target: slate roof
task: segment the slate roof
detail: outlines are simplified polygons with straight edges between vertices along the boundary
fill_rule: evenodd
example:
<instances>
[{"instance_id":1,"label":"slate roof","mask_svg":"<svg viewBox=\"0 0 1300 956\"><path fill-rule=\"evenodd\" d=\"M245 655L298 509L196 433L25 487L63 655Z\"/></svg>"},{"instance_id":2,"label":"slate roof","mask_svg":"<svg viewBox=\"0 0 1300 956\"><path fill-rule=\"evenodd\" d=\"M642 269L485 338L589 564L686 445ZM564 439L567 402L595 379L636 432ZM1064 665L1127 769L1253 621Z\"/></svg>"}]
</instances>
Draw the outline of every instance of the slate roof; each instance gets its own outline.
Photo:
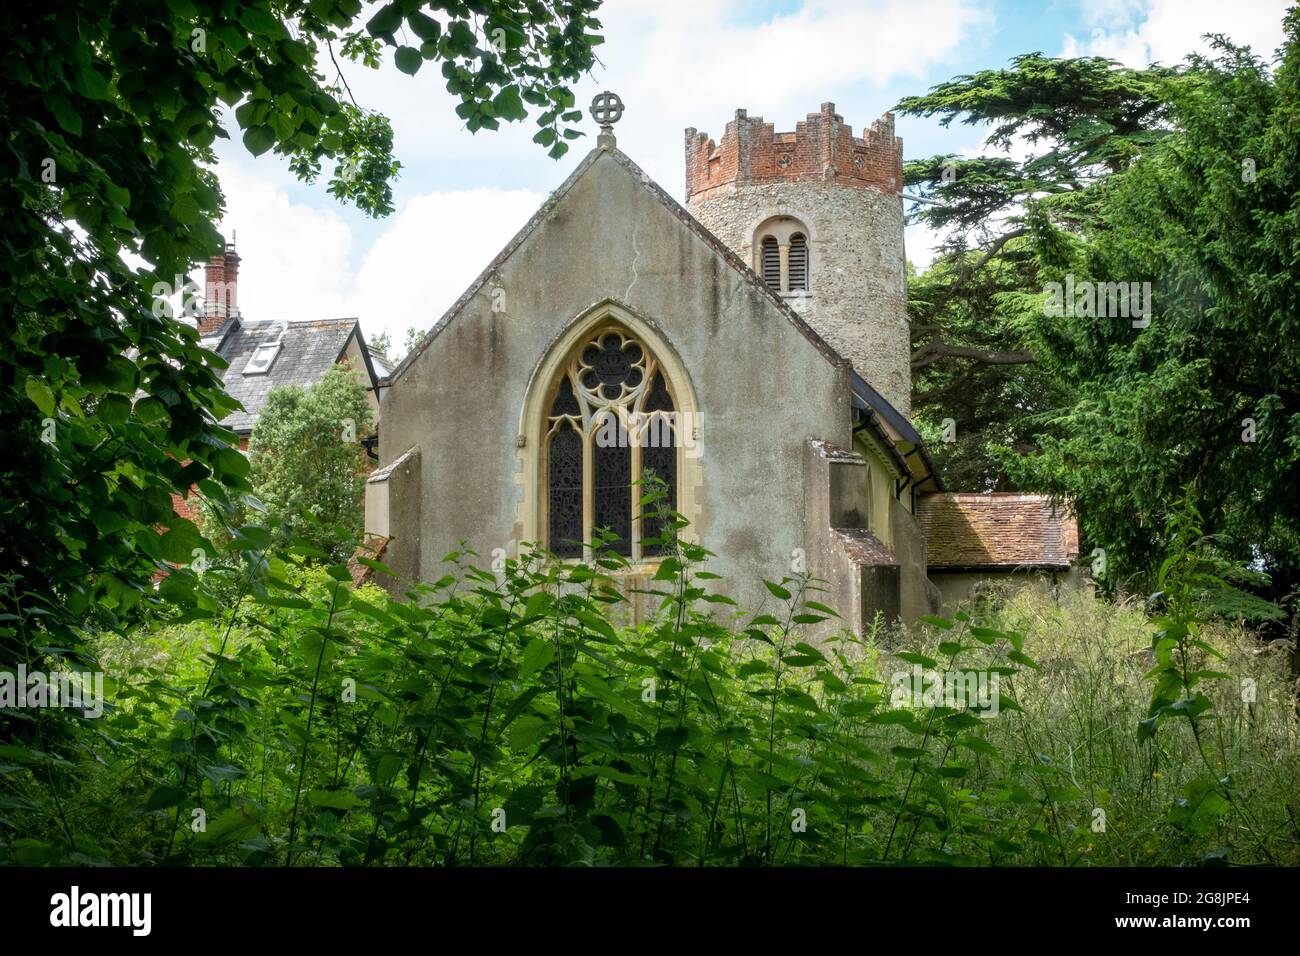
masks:
<instances>
[{"instance_id":1,"label":"slate roof","mask_svg":"<svg viewBox=\"0 0 1300 956\"><path fill-rule=\"evenodd\" d=\"M1077 519L1060 504L1054 505L1047 495L1012 493L945 493L920 496L917 515L928 542L928 562L930 570L1067 569L1079 553Z\"/></svg>"},{"instance_id":2,"label":"slate roof","mask_svg":"<svg viewBox=\"0 0 1300 956\"><path fill-rule=\"evenodd\" d=\"M203 340L203 344L223 357L230 365L220 373L227 392L244 406L244 410L232 412L220 423L243 435L250 432L271 389L292 384L308 387L318 382L328 369L341 358L353 333L359 337L363 355L368 353L356 318L296 321L249 321L241 318L228 323L214 335ZM268 371L263 374L243 374L257 347L274 343L279 338L281 347ZM374 369L367 370L373 387L375 380Z\"/></svg>"}]
</instances>

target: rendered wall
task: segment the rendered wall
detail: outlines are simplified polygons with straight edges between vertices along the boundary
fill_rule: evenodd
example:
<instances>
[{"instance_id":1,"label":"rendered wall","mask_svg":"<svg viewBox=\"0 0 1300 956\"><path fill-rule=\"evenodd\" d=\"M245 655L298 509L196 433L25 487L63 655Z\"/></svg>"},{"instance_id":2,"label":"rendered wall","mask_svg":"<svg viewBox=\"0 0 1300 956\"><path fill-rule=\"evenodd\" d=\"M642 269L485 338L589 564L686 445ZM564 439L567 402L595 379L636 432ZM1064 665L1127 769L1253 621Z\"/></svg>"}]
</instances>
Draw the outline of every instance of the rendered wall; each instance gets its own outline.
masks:
<instances>
[{"instance_id":1,"label":"rendered wall","mask_svg":"<svg viewBox=\"0 0 1300 956\"><path fill-rule=\"evenodd\" d=\"M891 546L900 566L900 611L902 619L909 623L924 615L935 613L939 607L940 595L938 589L928 576L926 542L919 523L901 502L895 499L890 503L890 517L893 533Z\"/></svg>"},{"instance_id":2,"label":"rendered wall","mask_svg":"<svg viewBox=\"0 0 1300 956\"><path fill-rule=\"evenodd\" d=\"M931 578L941 594L940 613L949 614L960 604L971 599L977 588L986 587L1080 587L1083 577L1077 568L1055 572L1032 570L1010 571L949 572L932 570Z\"/></svg>"},{"instance_id":3,"label":"rendered wall","mask_svg":"<svg viewBox=\"0 0 1300 956\"><path fill-rule=\"evenodd\" d=\"M540 223L472 286L457 315L397 370L382 409L381 464L417 445L421 450L419 558L389 561L401 575L431 580L442 574L441 558L463 540L488 562L495 548L515 555L521 540L536 540L535 504L541 488L530 478L541 450L522 415L535 372L569 327L612 298L633 314L674 354L698 403L699 452L693 535L718 556L710 568L723 576L725 590L749 609L772 600L760 582L790 573L793 552L805 546L802 450L808 439L826 439L846 447L851 440L849 395L843 375L776 305L655 194L653 185L626 161L602 149L573 183L542 209Z\"/></svg>"}]
</instances>

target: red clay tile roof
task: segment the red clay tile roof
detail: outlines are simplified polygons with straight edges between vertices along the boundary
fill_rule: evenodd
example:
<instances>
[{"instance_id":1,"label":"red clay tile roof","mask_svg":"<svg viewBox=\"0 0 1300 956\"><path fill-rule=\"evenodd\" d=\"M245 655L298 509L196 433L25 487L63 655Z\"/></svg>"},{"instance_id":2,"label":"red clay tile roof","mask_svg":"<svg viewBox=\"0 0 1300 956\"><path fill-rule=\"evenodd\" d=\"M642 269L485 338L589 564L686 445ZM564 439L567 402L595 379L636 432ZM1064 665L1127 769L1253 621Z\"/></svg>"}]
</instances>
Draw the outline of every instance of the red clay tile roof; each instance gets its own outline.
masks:
<instances>
[{"instance_id":1,"label":"red clay tile roof","mask_svg":"<svg viewBox=\"0 0 1300 956\"><path fill-rule=\"evenodd\" d=\"M374 580L375 574L374 569L360 563L359 557L381 562L391 539L390 537L368 536L368 540L361 544L347 563L354 587L358 587Z\"/></svg>"},{"instance_id":2,"label":"red clay tile roof","mask_svg":"<svg viewBox=\"0 0 1300 956\"><path fill-rule=\"evenodd\" d=\"M850 559L857 564L868 566L898 566L898 561L889 548L885 545L871 532L864 529L849 529L835 528L833 533L845 548Z\"/></svg>"},{"instance_id":3,"label":"red clay tile roof","mask_svg":"<svg viewBox=\"0 0 1300 956\"><path fill-rule=\"evenodd\" d=\"M1079 552L1077 519L1060 504L1054 507L1047 495L1010 493L943 493L922 496L918 500L918 518L927 539L929 565L932 569L1037 568L1068 568Z\"/></svg>"}]
</instances>

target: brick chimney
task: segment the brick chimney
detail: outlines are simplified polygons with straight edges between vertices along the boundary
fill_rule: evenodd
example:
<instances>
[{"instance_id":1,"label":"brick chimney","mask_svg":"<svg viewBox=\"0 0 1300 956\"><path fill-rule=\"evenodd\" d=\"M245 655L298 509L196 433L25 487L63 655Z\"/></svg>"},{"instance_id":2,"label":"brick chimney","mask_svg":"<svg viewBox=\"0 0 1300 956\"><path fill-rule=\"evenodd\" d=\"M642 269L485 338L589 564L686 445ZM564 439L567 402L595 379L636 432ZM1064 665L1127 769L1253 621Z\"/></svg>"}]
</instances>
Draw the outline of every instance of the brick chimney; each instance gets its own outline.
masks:
<instances>
[{"instance_id":1,"label":"brick chimney","mask_svg":"<svg viewBox=\"0 0 1300 956\"><path fill-rule=\"evenodd\" d=\"M200 335L210 335L219 330L228 318L239 318L237 286L240 257L235 250L235 243L226 243L224 254L210 258L206 264L204 306L199 318L198 328Z\"/></svg>"}]
</instances>

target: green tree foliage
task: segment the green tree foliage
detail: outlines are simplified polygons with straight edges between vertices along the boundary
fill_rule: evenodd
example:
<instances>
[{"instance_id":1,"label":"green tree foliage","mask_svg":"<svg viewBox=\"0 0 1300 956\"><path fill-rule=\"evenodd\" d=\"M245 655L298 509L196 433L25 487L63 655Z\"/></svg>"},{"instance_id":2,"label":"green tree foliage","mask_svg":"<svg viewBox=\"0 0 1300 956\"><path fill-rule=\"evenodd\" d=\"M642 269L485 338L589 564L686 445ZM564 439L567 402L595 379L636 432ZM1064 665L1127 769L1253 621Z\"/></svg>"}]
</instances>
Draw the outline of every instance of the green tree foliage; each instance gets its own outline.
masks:
<instances>
[{"instance_id":1,"label":"green tree foliage","mask_svg":"<svg viewBox=\"0 0 1300 956\"><path fill-rule=\"evenodd\" d=\"M910 218L945 236L932 268L908 283L915 410L948 485L967 489L1008 490L1018 485L994 450L998 446L1030 451L1040 426L1033 417L1066 404L1069 387L1036 365L1027 325L1040 303L1042 262L1058 259L1067 237L1093 216L1097 185L1168 134L1164 83L1180 73L1170 68L1127 69L1102 58L1054 59L1035 53L1016 57L1010 69L982 71L941 84L925 95L905 98L896 108L904 113L991 127L985 145L1008 152L1006 156L934 156L905 163L905 181L935 202L918 206ZM1024 159L1009 155L1028 149ZM952 419L945 436L942 420Z\"/></svg>"},{"instance_id":2,"label":"green tree foliage","mask_svg":"<svg viewBox=\"0 0 1300 956\"><path fill-rule=\"evenodd\" d=\"M394 359L393 348L390 333L386 330L370 339L368 344L372 353L377 353L389 359Z\"/></svg>"},{"instance_id":3,"label":"green tree foliage","mask_svg":"<svg viewBox=\"0 0 1300 956\"><path fill-rule=\"evenodd\" d=\"M194 487L212 500L249 491L246 461L217 422L233 408L217 377L220 359L200 348L195 331L168 315L160 289L181 292L190 267L222 248L213 224L223 212L212 147L217 137L238 135L251 154L278 153L302 178L313 179L329 164L329 192L374 216L391 210L390 183L397 170L388 121L353 102L340 61L376 67L382 45L394 47L394 62L406 74L438 64L468 129L493 128L536 111L539 142L558 157L578 133L571 84L594 63L596 0L579 0L557 7L516 0L386 3L361 22L361 0L221 0L213 3L124 1L110 4L74 2L19 5L11 10L0 68L0 121L5 137L0 211L7 233L0 250L0 423L8 445L0 493L0 573L13 575L17 590L44 604L48 629L95 611L111 619L152 599L151 573L168 562L188 561L205 543L192 523L172 513L170 495ZM4 643L5 660L22 651Z\"/></svg>"},{"instance_id":4,"label":"green tree foliage","mask_svg":"<svg viewBox=\"0 0 1300 956\"><path fill-rule=\"evenodd\" d=\"M1186 719L1195 743L1201 772L1187 781L1181 797L1170 810L1169 821L1189 833L1210 833L1219 818L1236 811L1245 830L1253 830L1253 822L1243 808L1248 795L1241 792L1224 753L1211 750L1208 731L1214 720L1214 700L1205 692L1211 682L1233 678L1221 669L1228 657L1207 638L1204 628L1211 619L1221 616L1256 621L1277 619L1283 613L1278 606L1243 591L1237 583L1258 583L1259 572L1251 572L1219 553L1217 542L1201 532L1202 519L1191 502L1180 498L1170 509L1166 532L1170 549L1154 578L1159 591L1147 602L1159 610L1152 620L1157 628L1151 644L1156 665L1146 676L1154 684L1147 716L1139 723L1139 739L1154 738L1162 723ZM1243 686L1243 697L1254 702L1254 689Z\"/></svg>"},{"instance_id":5,"label":"green tree foliage","mask_svg":"<svg viewBox=\"0 0 1300 956\"><path fill-rule=\"evenodd\" d=\"M425 333L412 325L407 327L401 343L394 341L390 332L386 330L370 340L370 345L372 352L378 352L394 363L398 363L416 347L424 337Z\"/></svg>"},{"instance_id":6,"label":"green tree foliage","mask_svg":"<svg viewBox=\"0 0 1300 956\"><path fill-rule=\"evenodd\" d=\"M914 215L949 236L942 255L910 288L918 417L933 438L943 417L956 420L957 444L936 443L936 454L963 485L1048 491L1077 501L1086 538L1105 548L1112 581L1153 570L1164 549L1165 510L1187 486L1211 533L1228 533L1238 556L1272 571L1277 595L1293 590L1300 561L1297 449L1300 445L1300 366L1296 352L1297 134L1296 74L1300 64L1294 12L1286 19L1287 43L1275 72L1248 52L1219 39L1215 58L1191 57L1183 66L1130 70L1104 60L1053 60L1037 54L1017 58L1012 69L965 76L899 104L905 112L993 125L989 143L1006 148L1021 140L1031 148L1028 159L940 157L907 164L906 177L940 202ZM1068 283L1086 292L1118 283L1151 283L1153 314L1148 328L1068 303L1066 316L1047 314L1048 283Z\"/></svg>"},{"instance_id":7,"label":"green tree foliage","mask_svg":"<svg viewBox=\"0 0 1300 956\"><path fill-rule=\"evenodd\" d=\"M1139 739L1138 723L1148 712L1151 629L1140 610L1101 606L1086 592L1065 608L1045 598L928 620L897 652L883 627L860 639L834 631L834 612L818 602L818 583L803 577L766 582L769 599L757 614L741 613L716 587L705 549L670 538L670 552L640 596L649 619L628 627L623 558L601 550L591 563L562 562L528 548L489 573L467 551L448 555L447 575L398 597L371 586L355 587L345 566L306 568L289 552L256 566L213 568L159 636L104 637L103 654L116 678L102 722L64 759L27 744L0 747L6 812L0 819L0 861L14 863L385 865L1066 865L1194 862L1212 853L1241 862L1295 863L1293 779L1300 766L1296 718L1285 682L1254 647L1207 624L1196 635L1207 649L1232 652L1211 674L1192 648L1188 660L1201 702L1191 730L1212 740L1232 788L1203 789L1193 735L1171 719L1156 738ZM933 689L935 674L971 675L986 682L954 697ZM1258 714L1237 690L1246 675L1258 682ZM28 623L21 607L0 625L21 633ZM45 725L68 718L59 710L34 714ZM1165 632L1156 637L1162 664L1171 658ZM1159 698L1169 718L1180 715L1177 700ZM1240 812L1221 813L1224 792ZM1184 602L1171 588L1174 616Z\"/></svg>"},{"instance_id":8,"label":"green tree foliage","mask_svg":"<svg viewBox=\"0 0 1300 956\"><path fill-rule=\"evenodd\" d=\"M1095 218L1068 247L1070 254L1043 272L1046 279L1151 284L1151 324L1136 329L1128 318L1034 316L1031 347L1051 374L1075 394L1074 401L1053 417L1038 454L1007 458L1007 467L1024 481L1077 500L1088 536L1107 548L1112 569L1122 577L1151 567L1166 549L1164 511L1185 485L1209 532L1230 537L1234 555L1272 572L1281 595L1294 588L1300 567L1300 302L1300 211L1300 12L1286 20L1287 41L1275 73L1246 50L1219 41L1214 59L1192 58L1188 76L1167 85L1172 131L1099 190Z\"/></svg>"},{"instance_id":9,"label":"green tree foliage","mask_svg":"<svg viewBox=\"0 0 1300 956\"><path fill-rule=\"evenodd\" d=\"M1035 416L1063 405L1069 393L1025 350L1027 314L1041 309L1041 296L1031 291L1039 271L1024 239L1015 239L1003 252L977 268L973 262L983 254L973 251L941 255L921 277L908 283L909 311L914 339L932 343L919 346L913 356L915 418L947 487L968 491L1002 491L1018 489L995 450L1004 446L1021 453L1034 449L1039 426Z\"/></svg>"},{"instance_id":10,"label":"green tree foliage","mask_svg":"<svg viewBox=\"0 0 1300 956\"><path fill-rule=\"evenodd\" d=\"M336 364L312 387L288 386L272 389L251 435L249 446L253 495L267 511L261 522L324 553L330 561L346 560L358 544L362 527L364 490L368 457L358 440L371 432L373 415L365 392L348 365Z\"/></svg>"}]
</instances>

